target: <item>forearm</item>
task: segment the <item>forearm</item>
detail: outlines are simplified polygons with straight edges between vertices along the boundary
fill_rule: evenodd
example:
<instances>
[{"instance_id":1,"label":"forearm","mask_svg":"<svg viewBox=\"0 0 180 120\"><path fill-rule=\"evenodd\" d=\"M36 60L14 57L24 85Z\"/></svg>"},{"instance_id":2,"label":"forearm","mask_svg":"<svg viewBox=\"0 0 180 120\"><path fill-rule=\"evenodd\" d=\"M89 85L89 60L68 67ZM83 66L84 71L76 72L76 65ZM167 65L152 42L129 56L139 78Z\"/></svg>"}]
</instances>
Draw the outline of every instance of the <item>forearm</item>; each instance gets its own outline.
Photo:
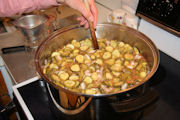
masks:
<instances>
[{"instance_id":1,"label":"forearm","mask_svg":"<svg viewBox=\"0 0 180 120\"><path fill-rule=\"evenodd\" d=\"M56 0L0 0L0 17L3 17L12 16L16 14L20 14L30 12L36 9L41 9L46 8L50 6L57 5L57 4Z\"/></svg>"}]
</instances>

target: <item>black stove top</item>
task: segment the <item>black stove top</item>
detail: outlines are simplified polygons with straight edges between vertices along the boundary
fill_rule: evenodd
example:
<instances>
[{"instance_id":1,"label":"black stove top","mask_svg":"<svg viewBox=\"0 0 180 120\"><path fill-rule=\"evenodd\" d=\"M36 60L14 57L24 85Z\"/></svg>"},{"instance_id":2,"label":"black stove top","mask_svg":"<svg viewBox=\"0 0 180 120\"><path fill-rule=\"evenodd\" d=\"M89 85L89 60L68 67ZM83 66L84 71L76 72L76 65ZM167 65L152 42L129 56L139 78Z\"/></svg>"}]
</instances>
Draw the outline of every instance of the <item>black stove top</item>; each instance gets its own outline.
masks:
<instances>
[{"instance_id":1,"label":"black stove top","mask_svg":"<svg viewBox=\"0 0 180 120\"><path fill-rule=\"evenodd\" d=\"M180 68L180 63L168 56L162 52L160 52L161 62L160 60L160 65L157 71L153 77L148 81L147 85L142 86L137 89L142 89L146 86L144 94L136 94L141 96L136 99L133 98L135 97L131 97L131 92L124 94L129 96L133 99L129 99L128 98L129 102L120 98L124 95L113 96L106 98L97 98L93 99L89 105L80 113L76 115L65 115L55 108L51 99L49 99L49 95L46 88L45 84L43 80L39 80L26 85L19 88L18 89L23 99L30 111L35 120L54 120L58 119L65 120L110 120L108 119L115 120L147 120L180 120L180 91L179 87L180 83L180 76L179 72ZM14 100L16 104L19 113L22 119L27 119L24 114L15 96Z\"/></svg>"}]
</instances>

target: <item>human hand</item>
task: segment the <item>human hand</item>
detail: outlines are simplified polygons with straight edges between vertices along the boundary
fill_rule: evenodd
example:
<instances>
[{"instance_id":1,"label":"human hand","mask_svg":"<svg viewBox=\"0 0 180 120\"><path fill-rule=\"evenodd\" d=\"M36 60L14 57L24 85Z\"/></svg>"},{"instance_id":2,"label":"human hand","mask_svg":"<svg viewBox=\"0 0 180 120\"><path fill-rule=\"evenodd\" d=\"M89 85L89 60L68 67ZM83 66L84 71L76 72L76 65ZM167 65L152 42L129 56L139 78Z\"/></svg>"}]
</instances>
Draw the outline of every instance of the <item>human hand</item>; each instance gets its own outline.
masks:
<instances>
[{"instance_id":1,"label":"human hand","mask_svg":"<svg viewBox=\"0 0 180 120\"><path fill-rule=\"evenodd\" d=\"M75 8L73 9L77 10L82 13L83 16L78 17L78 18L76 19L80 21L80 25L84 25L85 28L88 28L89 26L88 21L94 22L93 23L93 27L96 28L97 22L97 15L98 13L94 0L87 0L89 1L89 5L90 11L87 9L83 1L84 0L64 0L64 2L63 3L71 7L71 8Z\"/></svg>"}]
</instances>

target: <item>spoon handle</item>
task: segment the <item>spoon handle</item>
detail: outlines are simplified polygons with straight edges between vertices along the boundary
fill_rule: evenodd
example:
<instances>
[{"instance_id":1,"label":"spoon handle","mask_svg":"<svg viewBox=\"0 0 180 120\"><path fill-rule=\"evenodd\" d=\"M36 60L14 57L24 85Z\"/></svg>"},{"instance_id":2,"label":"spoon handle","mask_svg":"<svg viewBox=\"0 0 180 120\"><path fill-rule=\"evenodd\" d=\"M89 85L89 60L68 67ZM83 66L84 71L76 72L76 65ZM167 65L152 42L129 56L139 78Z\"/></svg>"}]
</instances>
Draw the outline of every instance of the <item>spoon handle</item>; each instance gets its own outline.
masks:
<instances>
[{"instance_id":1,"label":"spoon handle","mask_svg":"<svg viewBox=\"0 0 180 120\"><path fill-rule=\"evenodd\" d=\"M88 21L91 33L91 36L93 41L94 49L99 49L98 43L97 40L95 33L94 26L93 28L93 23L90 21ZM89 10L90 11L89 3L88 0L84 0L84 3L88 11Z\"/></svg>"}]
</instances>

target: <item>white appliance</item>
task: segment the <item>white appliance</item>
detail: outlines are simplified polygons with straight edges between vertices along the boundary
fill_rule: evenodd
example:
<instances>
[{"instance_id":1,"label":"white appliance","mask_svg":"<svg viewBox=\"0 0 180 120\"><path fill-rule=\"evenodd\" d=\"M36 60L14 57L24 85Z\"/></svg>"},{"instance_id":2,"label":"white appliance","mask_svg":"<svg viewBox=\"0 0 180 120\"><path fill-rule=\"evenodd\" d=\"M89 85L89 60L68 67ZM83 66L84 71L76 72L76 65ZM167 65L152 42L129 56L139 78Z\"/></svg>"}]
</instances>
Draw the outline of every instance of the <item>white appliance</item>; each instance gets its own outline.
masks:
<instances>
[{"instance_id":1,"label":"white appliance","mask_svg":"<svg viewBox=\"0 0 180 120\"><path fill-rule=\"evenodd\" d=\"M7 87L10 98L12 99L13 97L12 92L13 94L12 88L12 84L13 86L12 80L6 68L3 60L1 56L0 57L0 70L2 73L3 77L5 81L5 83Z\"/></svg>"}]
</instances>

